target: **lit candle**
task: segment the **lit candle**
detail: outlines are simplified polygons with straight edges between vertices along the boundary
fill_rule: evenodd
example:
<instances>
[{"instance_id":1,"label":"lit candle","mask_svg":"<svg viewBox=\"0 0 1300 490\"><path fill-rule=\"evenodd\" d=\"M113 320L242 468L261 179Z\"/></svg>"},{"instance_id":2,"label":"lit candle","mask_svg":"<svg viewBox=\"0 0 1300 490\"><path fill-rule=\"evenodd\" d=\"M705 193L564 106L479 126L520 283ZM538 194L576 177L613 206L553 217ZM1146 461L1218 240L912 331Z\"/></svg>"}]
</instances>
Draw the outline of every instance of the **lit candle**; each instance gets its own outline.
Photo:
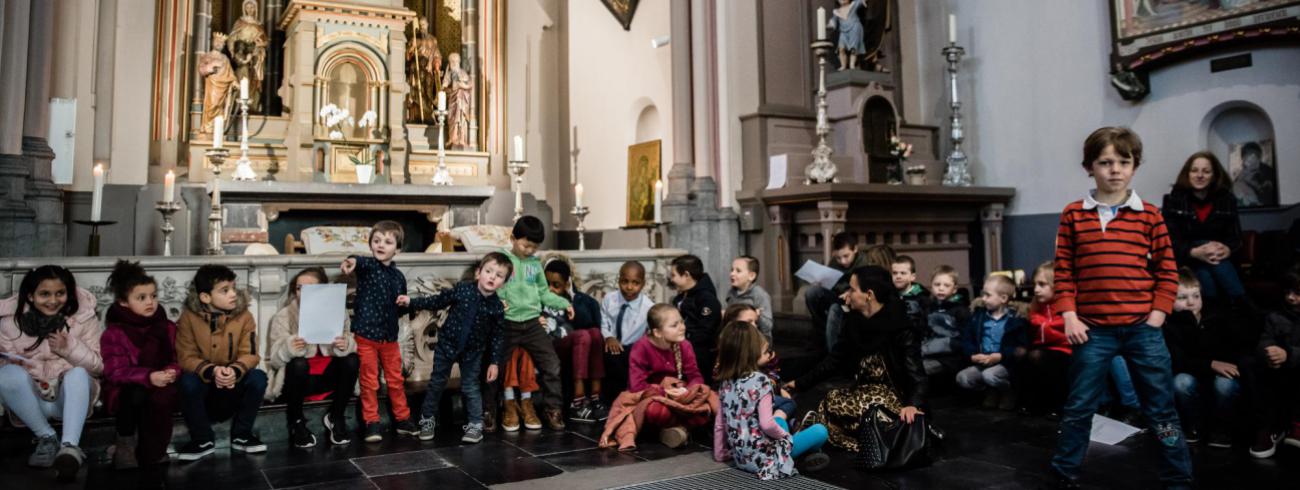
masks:
<instances>
[{"instance_id":1,"label":"lit candle","mask_svg":"<svg viewBox=\"0 0 1300 490\"><path fill-rule=\"evenodd\" d=\"M103 164L96 164L93 170L93 183L91 215L91 220L96 222L101 221L102 209L102 196L104 184L104 171Z\"/></svg>"},{"instance_id":2,"label":"lit candle","mask_svg":"<svg viewBox=\"0 0 1300 490\"><path fill-rule=\"evenodd\" d=\"M956 18L955 14L949 14L948 19L948 38L949 44L955 44L957 39L957 25Z\"/></svg>"},{"instance_id":3,"label":"lit candle","mask_svg":"<svg viewBox=\"0 0 1300 490\"><path fill-rule=\"evenodd\" d=\"M437 106L439 111L446 111L446 92L441 90L438 94L438 102Z\"/></svg>"},{"instance_id":4,"label":"lit candle","mask_svg":"<svg viewBox=\"0 0 1300 490\"><path fill-rule=\"evenodd\" d=\"M817 40L821 41L826 39L826 31L827 27L826 12L824 7L818 7L816 14L817 18Z\"/></svg>"},{"instance_id":5,"label":"lit candle","mask_svg":"<svg viewBox=\"0 0 1300 490\"><path fill-rule=\"evenodd\" d=\"M522 136L518 135L513 137L514 147L514 157L516 161L523 161L526 159L526 155L524 153L524 140Z\"/></svg>"},{"instance_id":6,"label":"lit candle","mask_svg":"<svg viewBox=\"0 0 1300 490\"><path fill-rule=\"evenodd\" d=\"M219 149L223 147L224 133L224 116L216 116L214 120L213 139L213 148Z\"/></svg>"},{"instance_id":7,"label":"lit candle","mask_svg":"<svg viewBox=\"0 0 1300 490\"><path fill-rule=\"evenodd\" d=\"M175 185L175 175L173 170L169 170L165 176L164 180L163 201L169 203L174 201Z\"/></svg>"},{"instance_id":8,"label":"lit candle","mask_svg":"<svg viewBox=\"0 0 1300 490\"><path fill-rule=\"evenodd\" d=\"M247 78L241 78L239 86L240 94L240 99L248 99L249 86L249 82Z\"/></svg>"},{"instance_id":9,"label":"lit candle","mask_svg":"<svg viewBox=\"0 0 1300 490\"><path fill-rule=\"evenodd\" d=\"M579 208L583 206L583 199L584 189L582 183L578 183L574 185L575 199L575 207L579 207Z\"/></svg>"},{"instance_id":10,"label":"lit candle","mask_svg":"<svg viewBox=\"0 0 1300 490\"><path fill-rule=\"evenodd\" d=\"M654 217L654 223L662 223L662 206L663 194L662 189L663 185L661 180L656 180L654 186L654 212L653 210Z\"/></svg>"}]
</instances>

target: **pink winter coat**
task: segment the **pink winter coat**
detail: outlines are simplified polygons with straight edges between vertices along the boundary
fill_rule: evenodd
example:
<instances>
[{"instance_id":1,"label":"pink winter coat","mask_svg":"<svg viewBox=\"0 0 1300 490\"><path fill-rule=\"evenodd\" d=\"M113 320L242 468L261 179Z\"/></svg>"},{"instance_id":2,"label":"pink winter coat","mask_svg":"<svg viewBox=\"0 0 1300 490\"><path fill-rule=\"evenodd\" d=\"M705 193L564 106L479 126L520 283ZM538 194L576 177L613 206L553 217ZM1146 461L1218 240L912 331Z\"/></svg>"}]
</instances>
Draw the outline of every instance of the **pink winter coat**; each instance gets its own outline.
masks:
<instances>
[{"instance_id":1,"label":"pink winter coat","mask_svg":"<svg viewBox=\"0 0 1300 490\"><path fill-rule=\"evenodd\" d=\"M22 334L16 322L17 295L0 300L0 351L23 356L31 361L21 363L36 383L43 399L52 400L57 396L59 383L64 373L74 367L82 367L92 375L92 394L90 401L92 408L100 391L99 377L103 368L100 346L101 328L95 312L96 297L85 289L77 288L79 308L68 320L69 330L68 345L56 353L47 340L31 351L26 350L35 343L37 339ZM15 363L0 356L0 364Z\"/></svg>"}]
</instances>

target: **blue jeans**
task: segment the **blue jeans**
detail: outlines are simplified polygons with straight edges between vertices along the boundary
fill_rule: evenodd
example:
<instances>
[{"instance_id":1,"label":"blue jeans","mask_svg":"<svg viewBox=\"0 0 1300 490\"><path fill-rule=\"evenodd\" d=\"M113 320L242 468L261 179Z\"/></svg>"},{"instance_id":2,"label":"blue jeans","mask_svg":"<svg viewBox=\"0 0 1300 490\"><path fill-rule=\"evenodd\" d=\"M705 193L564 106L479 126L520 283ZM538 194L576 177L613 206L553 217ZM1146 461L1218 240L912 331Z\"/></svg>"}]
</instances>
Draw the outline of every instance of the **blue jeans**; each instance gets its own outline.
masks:
<instances>
[{"instance_id":1,"label":"blue jeans","mask_svg":"<svg viewBox=\"0 0 1300 490\"><path fill-rule=\"evenodd\" d=\"M1117 394L1120 404L1127 408L1138 409L1140 403L1126 362L1123 357L1117 356L1111 362L1111 367L1109 372L1110 388L1103 391L1098 404L1103 405L1111 403Z\"/></svg>"},{"instance_id":2,"label":"blue jeans","mask_svg":"<svg viewBox=\"0 0 1300 490\"><path fill-rule=\"evenodd\" d=\"M1174 388L1178 413L1186 428L1198 428L1201 421L1201 412L1204 405L1202 395L1212 395L1214 403L1212 417L1221 424L1227 424L1232 414L1232 409L1240 390L1238 380L1215 375L1212 382L1212 394L1206 389L1210 383L1210 379L1200 379L1188 373L1180 373L1174 376Z\"/></svg>"},{"instance_id":3,"label":"blue jeans","mask_svg":"<svg viewBox=\"0 0 1300 490\"><path fill-rule=\"evenodd\" d=\"M1105 380L1115 358L1120 355L1127 359L1132 372L1143 411L1161 446L1162 464L1160 476L1166 486L1189 486L1192 481L1192 464L1175 407L1171 359L1160 329L1149 326L1143 322L1132 326L1091 328L1088 332L1089 340L1075 348L1069 372L1070 392L1064 408L1056 450L1051 463L1054 470L1063 478L1077 481L1090 440L1092 418L1096 411Z\"/></svg>"},{"instance_id":4,"label":"blue jeans","mask_svg":"<svg viewBox=\"0 0 1300 490\"><path fill-rule=\"evenodd\" d=\"M842 303L834 291L817 285L810 285L805 293L805 304L808 310L814 329L823 333L827 353L831 350L839 336L842 325L844 311L839 307Z\"/></svg>"},{"instance_id":5,"label":"blue jeans","mask_svg":"<svg viewBox=\"0 0 1300 490\"><path fill-rule=\"evenodd\" d=\"M1199 281L1201 291L1206 298L1218 298L1225 293L1228 298L1238 298L1246 295L1242 282L1233 263L1227 260L1221 261L1216 265L1192 259L1190 266Z\"/></svg>"},{"instance_id":6,"label":"blue jeans","mask_svg":"<svg viewBox=\"0 0 1300 490\"><path fill-rule=\"evenodd\" d=\"M35 381L23 367L15 364L0 365L0 404L6 407L38 437L52 437L58 435L47 420L52 418L61 420L63 432L61 442L75 446L79 445L83 427L91 406L92 377L84 368L74 367L64 372L60 381L58 394L54 401L45 401L38 393Z\"/></svg>"},{"instance_id":7,"label":"blue jeans","mask_svg":"<svg viewBox=\"0 0 1300 490\"><path fill-rule=\"evenodd\" d=\"M182 373L179 383L181 393L180 397L182 413L192 441L212 442L215 438L211 425L213 420L218 421L233 417L230 431L231 437L251 437L255 420L262 403L267 384L267 378L265 372L259 369L253 369L241 378L232 389L219 389L213 384L205 383L198 375L188 372Z\"/></svg>"},{"instance_id":8,"label":"blue jeans","mask_svg":"<svg viewBox=\"0 0 1300 490\"><path fill-rule=\"evenodd\" d=\"M483 404L481 392L480 376L484 353L480 351L462 352L459 356L449 348L435 348L434 366L426 390L425 397L421 410L421 419L436 419L441 396L449 377L452 365L459 362L460 368L461 393L465 400L467 417L470 425L483 426ZM441 342L438 346L446 345Z\"/></svg>"},{"instance_id":9,"label":"blue jeans","mask_svg":"<svg viewBox=\"0 0 1300 490\"><path fill-rule=\"evenodd\" d=\"M813 424L792 435L793 447L791 455L793 458L797 458L809 452L818 450L824 445L828 438L828 432L825 426L821 424ZM775 418L776 422L785 430L789 432L788 422L783 418Z\"/></svg>"},{"instance_id":10,"label":"blue jeans","mask_svg":"<svg viewBox=\"0 0 1300 490\"><path fill-rule=\"evenodd\" d=\"M787 416L793 416L797 405L793 399L783 397L779 395L773 395L773 400L772 407L773 411L780 410L787 414Z\"/></svg>"}]
</instances>

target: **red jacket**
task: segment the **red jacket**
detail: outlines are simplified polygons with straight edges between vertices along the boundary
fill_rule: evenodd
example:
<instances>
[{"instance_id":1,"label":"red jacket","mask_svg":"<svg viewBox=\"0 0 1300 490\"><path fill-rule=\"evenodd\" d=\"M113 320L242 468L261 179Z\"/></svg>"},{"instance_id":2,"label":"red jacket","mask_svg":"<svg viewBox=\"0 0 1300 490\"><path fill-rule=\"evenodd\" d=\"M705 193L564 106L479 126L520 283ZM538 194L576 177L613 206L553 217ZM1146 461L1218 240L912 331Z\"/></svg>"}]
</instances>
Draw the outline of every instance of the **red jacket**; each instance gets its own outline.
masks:
<instances>
[{"instance_id":1,"label":"red jacket","mask_svg":"<svg viewBox=\"0 0 1300 490\"><path fill-rule=\"evenodd\" d=\"M1031 309L1029 316L1030 329L1029 334L1030 346L1035 347L1043 347L1068 354L1073 352L1064 331L1064 318L1048 304L1035 304Z\"/></svg>"}]
</instances>

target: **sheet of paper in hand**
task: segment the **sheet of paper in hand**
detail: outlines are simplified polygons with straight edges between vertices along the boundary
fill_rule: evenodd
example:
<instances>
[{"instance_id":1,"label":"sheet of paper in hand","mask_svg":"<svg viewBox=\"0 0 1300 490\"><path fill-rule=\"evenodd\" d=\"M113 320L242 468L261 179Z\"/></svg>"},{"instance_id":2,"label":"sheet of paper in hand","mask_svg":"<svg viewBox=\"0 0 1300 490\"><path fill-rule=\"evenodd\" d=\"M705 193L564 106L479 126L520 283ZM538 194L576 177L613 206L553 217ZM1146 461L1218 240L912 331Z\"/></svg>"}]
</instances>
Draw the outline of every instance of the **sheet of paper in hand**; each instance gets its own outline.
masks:
<instances>
[{"instance_id":1,"label":"sheet of paper in hand","mask_svg":"<svg viewBox=\"0 0 1300 490\"><path fill-rule=\"evenodd\" d=\"M838 270L809 260L804 263L795 274L795 276L811 284L816 284L827 289L832 289L842 276L844 272Z\"/></svg>"},{"instance_id":2,"label":"sheet of paper in hand","mask_svg":"<svg viewBox=\"0 0 1300 490\"><path fill-rule=\"evenodd\" d=\"M313 284L302 286L300 293L299 328L298 335L309 344L331 344L337 336L342 335L345 318L346 284Z\"/></svg>"}]
</instances>

